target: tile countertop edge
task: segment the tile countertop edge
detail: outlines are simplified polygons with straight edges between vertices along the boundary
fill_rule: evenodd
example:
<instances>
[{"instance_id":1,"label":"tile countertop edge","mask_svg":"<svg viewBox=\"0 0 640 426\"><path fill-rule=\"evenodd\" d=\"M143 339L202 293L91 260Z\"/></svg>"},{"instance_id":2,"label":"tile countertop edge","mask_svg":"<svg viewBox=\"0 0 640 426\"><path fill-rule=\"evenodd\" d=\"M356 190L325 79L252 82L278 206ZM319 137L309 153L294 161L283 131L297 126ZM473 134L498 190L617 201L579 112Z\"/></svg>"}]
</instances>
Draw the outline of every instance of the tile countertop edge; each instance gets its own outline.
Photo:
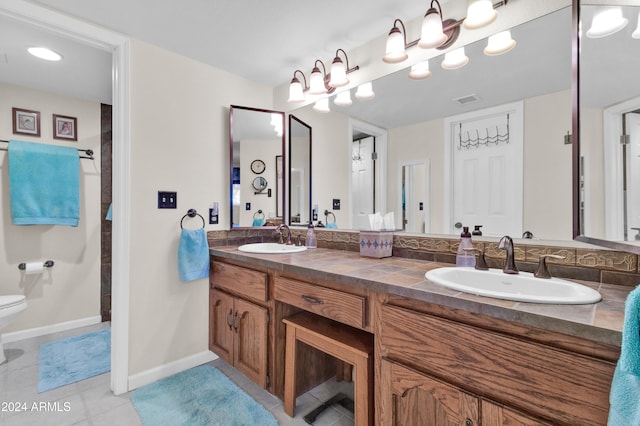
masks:
<instances>
[{"instance_id":1,"label":"tile countertop edge","mask_svg":"<svg viewBox=\"0 0 640 426\"><path fill-rule=\"evenodd\" d=\"M620 330L605 328L552 315L544 312L549 305L527 304L519 304L514 302L514 306L502 306L498 304L490 303L494 299L455 292L444 288L425 280L426 286L434 286L434 290L426 289L419 290L408 286L395 285L371 279L351 276L347 273L330 272L299 264L291 264L291 256L295 256L299 253L282 255L262 254L253 254L238 252L237 247L225 246L210 248L210 254L221 258L252 263L260 266L282 271L308 275L313 278L335 281L340 283L405 297L490 317L572 336L619 347L621 346L622 334ZM517 305L523 305L527 309L519 309ZM569 307L582 305L565 305ZM537 308L543 312L535 312Z\"/></svg>"}]
</instances>

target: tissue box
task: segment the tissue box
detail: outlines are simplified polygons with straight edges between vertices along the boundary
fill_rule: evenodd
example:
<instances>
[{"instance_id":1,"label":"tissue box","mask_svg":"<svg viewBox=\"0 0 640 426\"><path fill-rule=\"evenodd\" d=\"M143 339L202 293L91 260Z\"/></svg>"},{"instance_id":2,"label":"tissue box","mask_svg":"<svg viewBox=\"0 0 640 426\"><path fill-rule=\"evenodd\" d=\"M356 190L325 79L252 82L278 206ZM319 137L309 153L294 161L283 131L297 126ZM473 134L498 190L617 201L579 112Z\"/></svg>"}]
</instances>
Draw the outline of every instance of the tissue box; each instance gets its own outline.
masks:
<instances>
[{"instance_id":1,"label":"tissue box","mask_svg":"<svg viewBox=\"0 0 640 426\"><path fill-rule=\"evenodd\" d=\"M381 258L392 256L393 236L393 231L360 231L360 255L368 257Z\"/></svg>"}]
</instances>

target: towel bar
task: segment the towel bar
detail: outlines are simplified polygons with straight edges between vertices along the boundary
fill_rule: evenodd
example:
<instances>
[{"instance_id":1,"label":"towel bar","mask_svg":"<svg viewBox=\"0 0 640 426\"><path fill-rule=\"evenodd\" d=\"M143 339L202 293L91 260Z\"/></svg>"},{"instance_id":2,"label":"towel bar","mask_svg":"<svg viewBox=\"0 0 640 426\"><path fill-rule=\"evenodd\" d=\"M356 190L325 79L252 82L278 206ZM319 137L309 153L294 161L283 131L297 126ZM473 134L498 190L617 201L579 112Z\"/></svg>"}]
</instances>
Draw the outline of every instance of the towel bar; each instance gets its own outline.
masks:
<instances>
[{"instance_id":1,"label":"towel bar","mask_svg":"<svg viewBox=\"0 0 640 426\"><path fill-rule=\"evenodd\" d=\"M83 152L87 155L86 156L80 155L79 158L86 159L94 160L93 153L95 152L91 149L77 149L78 151ZM8 147L0 147L0 151L8 151ZM5 140L0 140L0 142L7 143L8 145L9 141Z\"/></svg>"},{"instance_id":2,"label":"towel bar","mask_svg":"<svg viewBox=\"0 0 640 426\"><path fill-rule=\"evenodd\" d=\"M201 218L203 222L203 226L202 227L204 228L206 224L204 217L198 213L197 212L195 209L189 209L186 214L182 217L180 224L181 229L185 229L183 227L183 222L186 217L194 218L196 215L200 217Z\"/></svg>"}]
</instances>

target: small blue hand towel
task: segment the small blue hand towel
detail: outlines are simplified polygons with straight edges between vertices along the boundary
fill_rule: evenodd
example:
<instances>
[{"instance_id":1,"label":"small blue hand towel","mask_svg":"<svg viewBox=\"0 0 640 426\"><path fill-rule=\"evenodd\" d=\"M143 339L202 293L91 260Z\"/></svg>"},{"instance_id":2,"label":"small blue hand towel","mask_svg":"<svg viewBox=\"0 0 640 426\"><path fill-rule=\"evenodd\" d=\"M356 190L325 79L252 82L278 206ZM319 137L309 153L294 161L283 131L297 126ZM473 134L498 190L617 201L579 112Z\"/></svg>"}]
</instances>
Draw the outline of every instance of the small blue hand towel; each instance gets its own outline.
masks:
<instances>
[{"instance_id":1,"label":"small blue hand towel","mask_svg":"<svg viewBox=\"0 0 640 426\"><path fill-rule=\"evenodd\" d=\"M178 267L179 277L182 282L185 282L209 277L209 249L204 227L195 230L189 229L182 229L180 239L178 251Z\"/></svg>"},{"instance_id":2,"label":"small blue hand towel","mask_svg":"<svg viewBox=\"0 0 640 426\"><path fill-rule=\"evenodd\" d=\"M337 229L337 224L334 222L330 223L327 223L325 226L325 228L332 229Z\"/></svg>"},{"instance_id":3,"label":"small blue hand towel","mask_svg":"<svg viewBox=\"0 0 640 426\"><path fill-rule=\"evenodd\" d=\"M40 224L77 226L80 212L79 158L78 151L74 148L10 140L8 151L10 202L12 221L14 225L35 225Z\"/></svg>"},{"instance_id":4,"label":"small blue hand towel","mask_svg":"<svg viewBox=\"0 0 640 426\"><path fill-rule=\"evenodd\" d=\"M258 227L263 226L265 222L263 218L254 218L253 221L252 226L254 227Z\"/></svg>"},{"instance_id":5,"label":"small blue hand towel","mask_svg":"<svg viewBox=\"0 0 640 426\"><path fill-rule=\"evenodd\" d=\"M105 220L113 221L112 220L112 204L110 204L106 215Z\"/></svg>"},{"instance_id":6,"label":"small blue hand towel","mask_svg":"<svg viewBox=\"0 0 640 426\"><path fill-rule=\"evenodd\" d=\"M640 426L640 295L640 286L638 286L627 297L625 308L625 317L623 326L621 354L616 367L610 393L610 410L608 420L608 426Z\"/></svg>"}]
</instances>

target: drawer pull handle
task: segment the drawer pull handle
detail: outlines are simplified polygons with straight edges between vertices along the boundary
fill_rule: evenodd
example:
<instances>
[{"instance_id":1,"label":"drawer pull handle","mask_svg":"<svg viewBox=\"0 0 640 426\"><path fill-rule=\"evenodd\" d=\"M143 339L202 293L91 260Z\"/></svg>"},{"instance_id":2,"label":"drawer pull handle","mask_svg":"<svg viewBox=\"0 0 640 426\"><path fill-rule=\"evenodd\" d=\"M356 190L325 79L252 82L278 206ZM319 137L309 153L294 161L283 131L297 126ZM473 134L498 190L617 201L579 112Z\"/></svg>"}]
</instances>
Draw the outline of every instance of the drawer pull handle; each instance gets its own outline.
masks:
<instances>
[{"instance_id":1,"label":"drawer pull handle","mask_svg":"<svg viewBox=\"0 0 640 426\"><path fill-rule=\"evenodd\" d=\"M320 299L315 298L310 296L302 295L301 294L302 299L311 304L320 305L318 304L323 304L323 301Z\"/></svg>"}]
</instances>

